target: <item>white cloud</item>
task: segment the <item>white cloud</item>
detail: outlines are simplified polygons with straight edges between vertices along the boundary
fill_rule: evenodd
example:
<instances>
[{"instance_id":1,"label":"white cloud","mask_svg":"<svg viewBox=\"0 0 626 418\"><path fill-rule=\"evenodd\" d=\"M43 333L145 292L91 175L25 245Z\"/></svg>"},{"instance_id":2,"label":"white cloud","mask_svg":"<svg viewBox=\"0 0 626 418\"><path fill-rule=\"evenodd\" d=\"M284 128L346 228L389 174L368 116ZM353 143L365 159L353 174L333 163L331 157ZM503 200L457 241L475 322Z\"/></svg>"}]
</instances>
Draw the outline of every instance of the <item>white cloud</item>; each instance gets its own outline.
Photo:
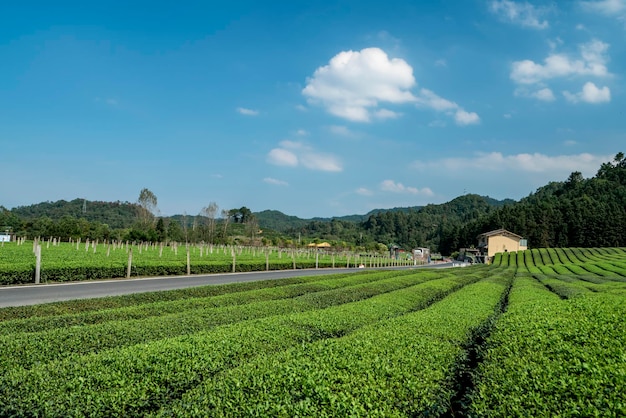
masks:
<instances>
[{"instance_id":1,"label":"white cloud","mask_svg":"<svg viewBox=\"0 0 626 418\"><path fill-rule=\"evenodd\" d=\"M445 111L458 109L459 105L456 103L443 98L428 89L422 88L419 93L419 95L416 99L417 104L420 106L424 106L433 109L437 111Z\"/></svg>"},{"instance_id":2,"label":"white cloud","mask_svg":"<svg viewBox=\"0 0 626 418\"><path fill-rule=\"evenodd\" d=\"M422 88L416 98L417 105L421 107L427 107L437 111L445 112L451 115L454 114L454 118L456 123L463 126L466 125L480 123L480 118L475 112L467 112L456 103L441 97L429 90Z\"/></svg>"},{"instance_id":3,"label":"white cloud","mask_svg":"<svg viewBox=\"0 0 626 418\"><path fill-rule=\"evenodd\" d=\"M374 116L379 119L395 119L401 116L401 113L390 111L392 110L384 109L380 109L375 112L374 111Z\"/></svg>"},{"instance_id":4,"label":"white cloud","mask_svg":"<svg viewBox=\"0 0 626 418\"><path fill-rule=\"evenodd\" d=\"M251 116L255 116L259 114L260 113L256 110L240 107L239 107L235 110L239 113L243 115Z\"/></svg>"},{"instance_id":5,"label":"white cloud","mask_svg":"<svg viewBox=\"0 0 626 418\"><path fill-rule=\"evenodd\" d=\"M470 158L450 158L427 162L416 161L412 164L413 168L421 170L452 172L464 172L470 170L476 170L476 172L500 172L511 171L533 173L559 173L565 175L574 171L579 171L589 174L593 174L601 164L611 160L611 156L604 156L588 154L549 156L538 153L530 154L504 155L498 152L478 153Z\"/></svg>"},{"instance_id":6,"label":"white cloud","mask_svg":"<svg viewBox=\"0 0 626 418\"><path fill-rule=\"evenodd\" d=\"M592 12L603 14L609 16L615 16L620 14L626 11L626 0L601 0L599 1L582 1L581 4L585 10Z\"/></svg>"},{"instance_id":7,"label":"white cloud","mask_svg":"<svg viewBox=\"0 0 626 418\"><path fill-rule=\"evenodd\" d=\"M301 136L308 136L309 134L309 132L303 129L300 129L296 131L296 135Z\"/></svg>"},{"instance_id":8,"label":"white cloud","mask_svg":"<svg viewBox=\"0 0 626 418\"><path fill-rule=\"evenodd\" d=\"M306 87L302 90L302 94L307 97L310 104L322 105L330 114L355 122L369 122L375 119L387 119L401 117L401 113L379 106L383 103L398 104L414 103L419 107L449 112L455 119L460 126L475 123L479 120L477 113L467 112L456 103L443 98L423 87L416 96L410 89L416 85L412 67L403 60L398 58L390 59L385 52L378 48L367 48L360 51L345 51L338 54L330 60L329 64L317 69L312 77L308 78Z\"/></svg>"},{"instance_id":9,"label":"white cloud","mask_svg":"<svg viewBox=\"0 0 626 418\"><path fill-rule=\"evenodd\" d=\"M463 126L473 124L479 124L480 120L479 116L473 112L468 112L462 109L458 109L455 114L455 120L457 124Z\"/></svg>"},{"instance_id":10,"label":"white cloud","mask_svg":"<svg viewBox=\"0 0 626 418\"><path fill-rule=\"evenodd\" d=\"M301 156L302 165L307 168L313 170L320 171L339 172L343 170L341 164L335 156L328 154L323 154L308 152Z\"/></svg>"},{"instance_id":11,"label":"white cloud","mask_svg":"<svg viewBox=\"0 0 626 418\"><path fill-rule=\"evenodd\" d=\"M566 99L572 103L584 102L588 103L595 104L610 102L611 99L609 87L605 86L599 89L593 82L588 82L584 84L581 92L574 94L564 90L563 94Z\"/></svg>"},{"instance_id":12,"label":"white cloud","mask_svg":"<svg viewBox=\"0 0 626 418\"><path fill-rule=\"evenodd\" d=\"M503 113L503 117L506 119L510 119L512 118L512 114L508 113L504 114Z\"/></svg>"},{"instance_id":13,"label":"white cloud","mask_svg":"<svg viewBox=\"0 0 626 418\"><path fill-rule=\"evenodd\" d=\"M608 60L606 53L608 49L609 45L598 40L594 40L588 43L580 45L580 58L574 59L564 54L551 54L545 59L543 64L538 64L531 60L525 60L513 62L510 77L514 82L521 84L532 84L541 82L548 79L578 75L608 76L609 74L606 64Z\"/></svg>"},{"instance_id":14,"label":"white cloud","mask_svg":"<svg viewBox=\"0 0 626 418\"><path fill-rule=\"evenodd\" d=\"M547 88L543 88L531 94L531 96L538 99L538 100L545 101L554 101L555 97L551 89Z\"/></svg>"},{"instance_id":15,"label":"white cloud","mask_svg":"<svg viewBox=\"0 0 626 418\"><path fill-rule=\"evenodd\" d=\"M316 152L309 146L301 142L289 141L283 141L280 143L281 147L272 149L268 154L267 161L271 164L282 166L296 167L301 166L312 170L321 171L338 172L343 170L341 163L338 158L330 154L325 154Z\"/></svg>"},{"instance_id":16,"label":"white cloud","mask_svg":"<svg viewBox=\"0 0 626 418\"><path fill-rule=\"evenodd\" d=\"M414 95L408 90L415 85L412 67L403 60L398 58L389 58L385 52L378 48L367 48L360 51L342 51L330 60L329 64L318 68L311 77L307 79L307 85L302 91L303 95L307 97L310 104L322 104L330 114L355 122L369 122L381 102L400 104L415 101Z\"/></svg>"},{"instance_id":17,"label":"white cloud","mask_svg":"<svg viewBox=\"0 0 626 418\"><path fill-rule=\"evenodd\" d=\"M298 165L298 157L292 152L283 148L275 148L270 151L268 155L268 162L275 165L283 166L287 166L294 167Z\"/></svg>"},{"instance_id":18,"label":"white cloud","mask_svg":"<svg viewBox=\"0 0 626 418\"><path fill-rule=\"evenodd\" d=\"M439 59L434 62L435 66L440 67L447 67L447 61L444 59Z\"/></svg>"},{"instance_id":19,"label":"white cloud","mask_svg":"<svg viewBox=\"0 0 626 418\"><path fill-rule=\"evenodd\" d=\"M284 181L268 177L267 177L263 179L263 182L274 185L283 186L288 186L288 183Z\"/></svg>"},{"instance_id":20,"label":"white cloud","mask_svg":"<svg viewBox=\"0 0 626 418\"><path fill-rule=\"evenodd\" d=\"M380 189L383 191L405 194L412 194L416 195L419 194L427 196L432 196L433 194L432 190L428 187L420 189L413 187L405 186L401 183L397 183L392 180L384 180L380 185Z\"/></svg>"},{"instance_id":21,"label":"white cloud","mask_svg":"<svg viewBox=\"0 0 626 418\"><path fill-rule=\"evenodd\" d=\"M356 193L363 196L372 196L373 194L374 193L370 190L366 188L361 187L356 190Z\"/></svg>"},{"instance_id":22,"label":"white cloud","mask_svg":"<svg viewBox=\"0 0 626 418\"><path fill-rule=\"evenodd\" d=\"M567 140L562 143L566 146L573 146L577 144L578 143L574 140Z\"/></svg>"},{"instance_id":23,"label":"white cloud","mask_svg":"<svg viewBox=\"0 0 626 418\"><path fill-rule=\"evenodd\" d=\"M406 187L401 183L397 183L392 180L384 180L380 186L381 190L386 191L397 193L403 193L416 194L418 193L418 189L414 187Z\"/></svg>"},{"instance_id":24,"label":"white cloud","mask_svg":"<svg viewBox=\"0 0 626 418\"><path fill-rule=\"evenodd\" d=\"M519 87L514 91L514 95L520 97L533 98L542 101L550 102L556 100L555 96L551 89L547 88L543 88L539 90L535 91L530 91L525 87Z\"/></svg>"},{"instance_id":25,"label":"white cloud","mask_svg":"<svg viewBox=\"0 0 626 418\"><path fill-rule=\"evenodd\" d=\"M525 27L536 29L545 29L549 27L549 24L547 20L542 20L542 16L546 14L547 9L543 8L538 8L527 2L520 3L508 0L495 0L490 3L490 10L503 20Z\"/></svg>"}]
</instances>

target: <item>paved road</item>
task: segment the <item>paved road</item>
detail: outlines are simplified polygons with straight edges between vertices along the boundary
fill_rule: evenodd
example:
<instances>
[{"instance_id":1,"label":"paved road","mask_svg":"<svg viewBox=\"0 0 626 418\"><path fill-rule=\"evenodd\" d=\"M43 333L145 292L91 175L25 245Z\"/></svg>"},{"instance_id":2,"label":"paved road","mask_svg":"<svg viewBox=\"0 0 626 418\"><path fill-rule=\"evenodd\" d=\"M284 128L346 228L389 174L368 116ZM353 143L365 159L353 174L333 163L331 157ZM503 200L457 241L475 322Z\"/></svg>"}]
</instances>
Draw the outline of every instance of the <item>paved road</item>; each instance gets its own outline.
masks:
<instances>
[{"instance_id":1,"label":"paved road","mask_svg":"<svg viewBox=\"0 0 626 418\"><path fill-rule=\"evenodd\" d=\"M262 272L237 273L185 276L145 278L60 283L56 284L23 285L0 288L0 307L31 305L37 304L76 299L93 298L148 292L169 290L201 286L284 278L300 276L329 274L356 270L357 269L344 269L294 270Z\"/></svg>"},{"instance_id":2,"label":"paved road","mask_svg":"<svg viewBox=\"0 0 626 418\"><path fill-rule=\"evenodd\" d=\"M31 305L77 299L93 298L178 289L208 285L212 285L286 278L300 276L320 275L338 273L344 273L348 271L360 271L355 268L341 268L339 269L314 269L261 272L237 273L185 276L110 280L61 283L57 284L22 285L18 286L0 287L0 308L5 307ZM449 267L450 265L440 264L435 267ZM400 267L404 270L408 267Z\"/></svg>"}]
</instances>

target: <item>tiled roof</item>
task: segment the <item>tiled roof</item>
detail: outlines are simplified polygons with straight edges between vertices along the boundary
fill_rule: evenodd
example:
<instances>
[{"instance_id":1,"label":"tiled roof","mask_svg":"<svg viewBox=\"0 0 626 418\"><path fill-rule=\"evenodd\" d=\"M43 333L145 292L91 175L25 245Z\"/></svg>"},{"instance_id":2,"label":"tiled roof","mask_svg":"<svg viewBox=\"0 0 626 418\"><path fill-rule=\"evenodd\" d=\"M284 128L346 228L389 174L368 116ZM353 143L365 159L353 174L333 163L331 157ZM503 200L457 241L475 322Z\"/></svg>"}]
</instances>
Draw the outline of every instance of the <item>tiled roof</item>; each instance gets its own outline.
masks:
<instances>
[{"instance_id":1,"label":"tiled roof","mask_svg":"<svg viewBox=\"0 0 626 418\"><path fill-rule=\"evenodd\" d=\"M504 229L499 229L481 234L477 237L488 237L502 235L513 237L520 239L524 238L523 237L512 232L508 231Z\"/></svg>"}]
</instances>

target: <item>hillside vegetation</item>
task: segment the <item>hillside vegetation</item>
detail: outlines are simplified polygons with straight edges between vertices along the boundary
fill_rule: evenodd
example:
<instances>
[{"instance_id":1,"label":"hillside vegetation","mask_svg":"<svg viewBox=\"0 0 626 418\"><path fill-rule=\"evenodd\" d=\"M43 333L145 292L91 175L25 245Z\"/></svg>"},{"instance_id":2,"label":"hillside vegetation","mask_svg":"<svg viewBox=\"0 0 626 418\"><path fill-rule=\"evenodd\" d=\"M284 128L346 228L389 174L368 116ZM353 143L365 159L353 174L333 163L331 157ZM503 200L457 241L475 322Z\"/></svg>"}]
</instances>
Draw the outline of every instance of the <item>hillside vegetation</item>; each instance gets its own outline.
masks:
<instances>
[{"instance_id":1,"label":"hillside vegetation","mask_svg":"<svg viewBox=\"0 0 626 418\"><path fill-rule=\"evenodd\" d=\"M613 161L602 165L595 176L585 179L580 172L573 172L565 181L549 183L518 202L509 199L500 201L484 196L466 194L443 204L375 210L368 214L331 218L302 219L273 210L254 212L245 207L218 211L216 205L205 208L199 214L162 217L153 212L151 223L141 222L146 212L139 203L119 202L95 202L78 199L71 201L46 202L9 210L0 206L0 228L9 229L21 237L59 237L64 240L77 239L208 242L218 244L245 243L300 246L313 242L330 241L335 247L374 250L394 245L408 250L417 247L429 247L431 251L451 254L460 248L475 245L477 235L491 230L503 228L525 237L531 247L606 246L626 246L626 160L620 151Z\"/></svg>"}]
</instances>

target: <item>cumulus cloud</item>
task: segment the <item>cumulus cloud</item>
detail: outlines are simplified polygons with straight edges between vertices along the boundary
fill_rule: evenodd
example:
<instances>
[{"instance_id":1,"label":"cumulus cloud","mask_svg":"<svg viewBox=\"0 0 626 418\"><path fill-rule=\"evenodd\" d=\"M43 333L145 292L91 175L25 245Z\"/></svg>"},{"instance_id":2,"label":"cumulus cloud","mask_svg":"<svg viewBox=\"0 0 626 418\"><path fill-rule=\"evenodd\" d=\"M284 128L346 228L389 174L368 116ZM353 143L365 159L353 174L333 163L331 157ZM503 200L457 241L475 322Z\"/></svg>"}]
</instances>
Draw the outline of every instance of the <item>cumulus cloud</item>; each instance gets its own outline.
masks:
<instances>
[{"instance_id":1,"label":"cumulus cloud","mask_svg":"<svg viewBox=\"0 0 626 418\"><path fill-rule=\"evenodd\" d=\"M301 136L308 136L309 134L309 132L303 129L300 129L296 131L296 135Z\"/></svg>"},{"instance_id":2,"label":"cumulus cloud","mask_svg":"<svg viewBox=\"0 0 626 418\"><path fill-rule=\"evenodd\" d=\"M239 107L235 110L239 113L243 115L250 116L256 116L260 113L256 110L240 107Z\"/></svg>"},{"instance_id":3,"label":"cumulus cloud","mask_svg":"<svg viewBox=\"0 0 626 418\"><path fill-rule=\"evenodd\" d=\"M274 185L281 186L288 186L288 183L284 181L276 179L269 177L267 177L263 179L263 182Z\"/></svg>"},{"instance_id":4,"label":"cumulus cloud","mask_svg":"<svg viewBox=\"0 0 626 418\"><path fill-rule=\"evenodd\" d=\"M372 196L373 194L373 192L367 188L361 187L356 190L356 193L363 196Z\"/></svg>"},{"instance_id":5,"label":"cumulus cloud","mask_svg":"<svg viewBox=\"0 0 626 418\"><path fill-rule=\"evenodd\" d=\"M380 185L380 190L395 193L408 194L412 194L416 195L419 194L427 196L431 196L434 194L430 188L425 188L419 189L415 187L405 186L401 183L390 180L384 180Z\"/></svg>"},{"instance_id":6,"label":"cumulus cloud","mask_svg":"<svg viewBox=\"0 0 626 418\"><path fill-rule=\"evenodd\" d=\"M274 148L268 153L267 160L270 164L282 166L297 167L301 166L311 170L320 171L338 172L344 170L338 158L331 154L319 153L309 146L301 142L289 141L282 141L279 148Z\"/></svg>"},{"instance_id":7,"label":"cumulus cloud","mask_svg":"<svg viewBox=\"0 0 626 418\"><path fill-rule=\"evenodd\" d=\"M463 126L465 125L476 124L480 122L480 118L476 113L472 112L468 112L462 109L458 109L455 114L454 118L456 123Z\"/></svg>"},{"instance_id":8,"label":"cumulus cloud","mask_svg":"<svg viewBox=\"0 0 626 418\"><path fill-rule=\"evenodd\" d=\"M332 58L329 64L316 69L312 77L307 79L307 84L302 92L311 104L320 104L326 108L329 113L355 122L369 122L380 103L402 104L413 101L414 97L410 90L415 84L412 67L403 60L398 58L389 58L385 52L378 48L367 48L360 51L343 51Z\"/></svg>"},{"instance_id":9,"label":"cumulus cloud","mask_svg":"<svg viewBox=\"0 0 626 418\"><path fill-rule=\"evenodd\" d=\"M452 172L462 172L470 170L498 172L512 171L532 173L558 173L565 174L577 171L589 174L593 174L601 164L611 160L610 156L593 155L588 153L584 153L576 155L567 155L549 156L538 153L531 154L525 153L514 155L504 155L498 152L478 153L468 158L449 158L426 162L416 161L411 165L414 169L422 170Z\"/></svg>"},{"instance_id":10,"label":"cumulus cloud","mask_svg":"<svg viewBox=\"0 0 626 418\"><path fill-rule=\"evenodd\" d=\"M476 123L479 119L475 113L466 112L458 104L440 97L428 89L421 89L416 96L411 90L416 84L412 67L402 59L389 57L384 51L378 48L367 48L360 51L343 51L333 57L327 65L318 68L311 77L307 79L307 84L302 91L309 104L322 106L331 114L353 122L370 122L374 120L394 119L400 117L401 113L382 106L386 104L397 105L411 103L438 111L448 111L453 118L456 112L461 111L455 119L461 125Z\"/></svg>"},{"instance_id":11,"label":"cumulus cloud","mask_svg":"<svg viewBox=\"0 0 626 418\"><path fill-rule=\"evenodd\" d=\"M606 86L599 88L592 82L588 82L583 85L582 91L574 94L567 91L563 92L564 97L571 103L585 102L587 103L596 104L610 102L611 98L610 93L610 89Z\"/></svg>"},{"instance_id":12,"label":"cumulus cloud","mask_svg":"<svg viewBox=\"0 0 626 418\"><path fill-rule=\"evenodd\" d=\"M549 27L549 24L547 20L542 20L542 17L547 13L548 9L535 7L535 6L527 2L517 2L509 0L493 0L489 5L490 11L498 16L502 20L524 27L535 29L545 29Z\"/></svg>"},{"instance_id":13,"label":"cumulus cloud","mask_svg":"<svg viewBox=\"0 0 626 418\"><path fill-rule=\"evenodd\" d=\"M532 84L539 83L545 80L561 77L580 75L607 76L609 73L606 65L608 61L607 52L609 45L598 40L594 40L588 43L580 45L580 58L572 58L564 54L560 54L554 53L545 58L543 64L537 63L531 60L525 60L513 62L510 77L514 82L521 84Z\"/></svg>"}]
</instances>

